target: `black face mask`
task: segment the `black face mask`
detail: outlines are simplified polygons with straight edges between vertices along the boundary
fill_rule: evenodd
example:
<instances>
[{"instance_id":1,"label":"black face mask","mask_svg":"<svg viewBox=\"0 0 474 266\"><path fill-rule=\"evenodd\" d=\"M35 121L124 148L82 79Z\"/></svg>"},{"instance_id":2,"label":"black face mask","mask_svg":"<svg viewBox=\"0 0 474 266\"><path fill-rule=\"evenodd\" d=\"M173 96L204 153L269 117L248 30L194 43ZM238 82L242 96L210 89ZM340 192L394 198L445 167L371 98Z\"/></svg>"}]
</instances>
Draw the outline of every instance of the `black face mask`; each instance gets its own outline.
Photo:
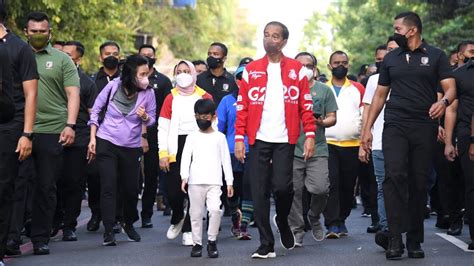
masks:
<instances>
[{"instance_id":1,"label":"black face mask","mask_svg":"<svg viewBox=\"0 0 474 266\"><path fill-rule=\"evenodd\" d=\"M376 73L379 73L382 62L381 61L379 62L375 62L376 67L377 69Z\"/></svg>"},{"instance_id":2,"label":"black face mask","mask_svg":"<svg viewBox=\"0 0 474 266\"><path fill-rule=\"evenodd\" d=\"M469 57L465 57L463 61L464 63L468 63L470 59L473 60L474 60L474 57L468 58Z\"/></svg>"},{"instance_id":3,"label":"black face mask","mask_svg":"<svg viewBox=\"0 0 474 266\"><path fill-rule=\"evenodd\" d=\"M332 76L336 78L337 79L342 79L346 76L348 72L348 68L344 67L343 65L339 65L338 67L332 69Z\"/></svg>"},{"instance_id":4,"label":"black face mask","mask_svg":"<svg viewBox=\"0 0 474 266\"><path fill-rule=\"evenodd\" d=\"M116 57L112 56L108 56L108 57L104 59L103 64L105 68L110 69L116 69L119 63L119 61Z\"/></svg>"},{"instance_id":5,"label":"black face mask","mask_svg":"<svg viewBox=\"0 0 474 266\"><path fill-rule=\"evenodd\" d=\"M222 61L222 58L217 58L210 56L206 59L207 63L210 69L216 69Z\"/></svg>"},{"instance_id":6,"label":"black face mask","mask_svg":"<svg viewBox=\"0 0 474 266\"><path fill-rule=\"evenodd\" d=\"M148 61L148 65L151 70L153 68L155 63L156 63L156 58L146 57Z\"/></svg>"},{"instance_id":7,"label":"black face mask","mask_svg":"<svg viewBox=\"0 0 474 266\"><path fill-rule=\"evenodd\" d=\"M200 130L203 131L207 130L210 126L211 127L212 122L210 120L200 119L196 119L196 121Z\"/></svg>"},{"instance_id":8,"label":"black face mask","mask_svg":"<svg viewBox=\"0 0 474 266\"><path fill-rule=\"evenodd\" d=\"M404 49L408 49L408 38L404 35L398 33L394 33L393 38L393 39L397 44L400 47Z\"/></svg>"}]
</instances>

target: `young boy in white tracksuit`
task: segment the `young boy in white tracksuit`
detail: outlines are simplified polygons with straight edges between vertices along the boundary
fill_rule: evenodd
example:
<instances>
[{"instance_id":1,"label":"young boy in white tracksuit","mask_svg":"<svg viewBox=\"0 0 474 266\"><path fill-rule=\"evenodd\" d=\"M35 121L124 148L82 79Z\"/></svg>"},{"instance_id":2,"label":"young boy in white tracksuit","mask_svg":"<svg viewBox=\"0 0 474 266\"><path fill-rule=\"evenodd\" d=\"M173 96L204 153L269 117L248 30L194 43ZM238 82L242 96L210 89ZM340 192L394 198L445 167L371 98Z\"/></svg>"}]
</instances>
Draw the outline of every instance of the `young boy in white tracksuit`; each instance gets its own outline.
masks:
<instances>
[{"instance_id":1,"label":"young boy in white tracksuit","mask_svg":"<svg viewBox=\"0 0 474 266\"><path fill-rule=\"evenodd\" d=\"M213 129L211 125L216 118L216 107L213 101L209 99L200 99L195 103L194 110L199 130L188 135L183 151L181 162L182 191L186 193L186 185L188 186L188 190L190 206L190 215L192 232L192 236L194 244L191 253L191 257L202 257L202 231L204 208L206 204L209 214L209 221L207 249L209 258L218 258L218 253L216 242L221 220L221 212L220 208L221 202L222 170L224 171L225 179L227 183L227 196L232 198L233 192L233 179L230 155L226 140L225 135Z\"/></svg>"}]
</instances>

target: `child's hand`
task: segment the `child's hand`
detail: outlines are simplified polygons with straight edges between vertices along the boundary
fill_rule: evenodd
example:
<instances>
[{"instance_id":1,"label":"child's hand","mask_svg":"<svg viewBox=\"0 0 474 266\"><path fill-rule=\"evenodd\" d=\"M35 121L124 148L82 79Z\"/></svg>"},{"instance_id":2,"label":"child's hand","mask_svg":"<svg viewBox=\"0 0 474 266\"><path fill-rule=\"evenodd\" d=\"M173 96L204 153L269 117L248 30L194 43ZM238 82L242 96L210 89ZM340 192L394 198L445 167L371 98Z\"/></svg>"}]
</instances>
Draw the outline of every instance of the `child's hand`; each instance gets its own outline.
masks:
<instances>
[{"instance_id":1,"label":"child's hand","mask_svg":"<svg viewBox=\"0 0 474 266\"><path fill-rule=\"evenodd\" d=\"M181 186L181 190L186 194L187 194L186 187L187 183L187 179L183 179L182 182Z\"/></svg>"},{"instance_id":2,"label":"child's hand","mask_svg":"<svg viewBox=\"0 0 474 266\"><path fill-rule=\"evenodd\" d=\"M234 190L232 185L229 186L228 184L227 189L227 197L229 198L233 197L234 193Z\"/></svg>"}]
</instances>

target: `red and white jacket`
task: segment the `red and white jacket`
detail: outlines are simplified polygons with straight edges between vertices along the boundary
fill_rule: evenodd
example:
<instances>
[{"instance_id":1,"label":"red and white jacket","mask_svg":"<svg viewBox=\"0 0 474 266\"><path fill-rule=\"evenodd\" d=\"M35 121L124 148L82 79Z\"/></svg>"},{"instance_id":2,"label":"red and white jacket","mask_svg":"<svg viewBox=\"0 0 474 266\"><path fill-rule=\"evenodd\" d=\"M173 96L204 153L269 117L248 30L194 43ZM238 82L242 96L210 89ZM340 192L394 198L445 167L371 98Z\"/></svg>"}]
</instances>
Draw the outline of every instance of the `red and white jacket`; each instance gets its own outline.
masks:
<instances>
[{"instance_id":1,"label":"red and white jacket","mask_svg":"<svg viewBox=\"0 0 474 266\"><path fill-rule=\"evenodd\" d=\"M300 133L300 119L303 123L303 129L307 138L315 138L316 125L312 110L313 103L309 90L308 80L302 69L301 63L296 60L283 56L280 63L284 94L285 114L285 121L288 133L288 142L291 144L296 144ZM235 142L244 141L244 136L247 135L249 144L254 145L257 132L260 126L262 115L267 83L267 68L269 63L268 56L263 57L248 64L245 69L242 76L242 80L237 101L237 117L235 125L236 133Z\"/></svg>"}]
</instances>

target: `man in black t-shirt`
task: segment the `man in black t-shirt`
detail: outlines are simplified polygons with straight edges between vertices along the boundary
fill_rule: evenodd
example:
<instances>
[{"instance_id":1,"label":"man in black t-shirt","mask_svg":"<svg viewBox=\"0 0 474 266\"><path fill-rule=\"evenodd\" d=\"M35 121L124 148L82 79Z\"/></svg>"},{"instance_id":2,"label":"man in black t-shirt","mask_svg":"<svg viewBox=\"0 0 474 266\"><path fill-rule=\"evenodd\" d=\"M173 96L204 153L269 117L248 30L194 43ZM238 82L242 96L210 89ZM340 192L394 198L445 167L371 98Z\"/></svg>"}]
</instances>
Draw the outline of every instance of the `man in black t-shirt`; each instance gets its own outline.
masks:
<instances>
[{"instance_id":1,"label":"man in black t-shirt","mask_svg":"<svg viewBox=\"0 0 474 266\"><path fill-rule=\"evenodd\" d=\"M58 224L64 223L62 241L76 241L77 239L75 232L77 221L81 211L81 203L85 188L85 180L87 173L87 148L90 136L90 130L87 124L89 120L89 113L92 108L97 94L97 90L94 81L79 68L85 49L81 43L76 41L69 41L64 43L62 51L69 55L77 67L80 80L80 107L76 123L75 142L70 146L64 148L63 167L63 176L58 181L58 188L59 198L58 206L63 215L55 215L63 218Z\"/></svg>"},{"instance_id":2,"label":"man in black t-shirt","mask_svg":"<svg viewBox=\"0 0 474 266\"><path fill-rule=\"evenodd\" d=\"M0 124L0 196L0 239L0 260L3 258L6 247L7 236L10 229L11 213L12 209L23 215L24 208L18 209L12 207L13 195L17 201L18 194L24 204L25 197L23 191L14 191L14 187L18 187L22 181L25 188L27 180L17 178L20 165L24 161L31 155L32 148L33 128L35 119L37 88L39 77L35 57L29 45L5 28L4 23L6 16L6 9L4 5L0 3L0 39L2 39L2 45L8 54L9 60L0 59L1 65L11 71L5 78L11 77L13 84L13 98L16 111L13 120L5 124ZM19 231L15 238L14 248L17 255L20 253L18 241L20 237ZM4 88L7 88L8 81L4 79L3 84ZM11 225L23 227L22 220L19 225Z\"/></svg>"},{"instance_id":3,"label":"man in black t-shirt","mask_svg":"<svg viewBox=\"0 0 474 266\"><path fill-rule=\"evenodd\" d=\"M378 86L368 115L367 128L371 128L383 107L390 91L390 99L386 102L385 113L385 121L383 135L383 150L386 174L383 188L389 232L390 237L386 254L387 259L398 259L402 256L404 247L401 234L406 232L406 245L409 258L424 258L424 252L420 246L424 239L424 212L427 199L427 181L432 169L433 156L436 143L438 120L443 114L446 108L455 98L455 85L447 57L444 52L423 42L421 37L422 29L421 18L414 12L405 12L396 16L393 27L395 32L394 39L400 47L386 55L381 66ZM371 130L367 130L362 138L362 144L365 151L370 153L372 138ZM440 83L445 95L442 100L437 101L436 89Z\"/></svg>"},{"instance_id":4,"label":"man in black t-shirt","mask_svg":"<svg viewBox=\"0 0 474 266\"><path fill-rule=\"evenodd\" d=\"M143 126L142 132L142 143L144 143L144 185L142 197L142 209L141 216L143 228L149 228L153 227L151 220L153 213L153 208L157 194L158 181L159 175L159 167L157 129L157 121L155 124L149 127ZM148 77L149 77L150 85L153 89L155 93L156 105L156 116L158 118L165 98L170 92L172 88L172 84L169 78L155 69L154 64L156 60L155 53L155 49L153 46L144 44L140 47L138 51L139 54L148 58L150 71ZM160 178L159 200L157 204L158 209L165 211L166 207L162 203L167 201L162 199L166 196L163 183L164 179Z\"/></svg>"},{"instance_id":5,"label":"man in black t-shirt","mask_svg":"<svg viewBox=\"0 0 474 266\"><path fill-rule=\"evenodd\" d=\"M463 65L453 71L453 75L456 81L458 100L454 100L452 108L458 112L453 112L454 115L447 117L445 122L446 126L446 136L452 135L452 127L456 122L456 129L458 155L452 141L446 141L445 154L448 160L453 161L457 154L460 160L465 182L464 188L466 192L465 197L466 216L470 222L469 227L471 242L468 247L469 250L474 250L474 158L474 129L473 125L474 121L474 40L466 42L466 47L463 52Z\"/></svg>"},{"instance_id":6,"label":"man in black t-shirt","mask_svg":"<svg viewBox=\"0 0 474 266\"><path fill-rule=\"evenodd\" d=\"M212 95L213 99L217 107L219 104L221 99L225 96L229 94L238 89L234 76L225 69L224 64L227 58L228 49L224 44L217 42L213 42L208 49L208 53L207 64L210 69L198 75L196 85L200 87L210 94Z\"/></svg>"}]
</instances>

